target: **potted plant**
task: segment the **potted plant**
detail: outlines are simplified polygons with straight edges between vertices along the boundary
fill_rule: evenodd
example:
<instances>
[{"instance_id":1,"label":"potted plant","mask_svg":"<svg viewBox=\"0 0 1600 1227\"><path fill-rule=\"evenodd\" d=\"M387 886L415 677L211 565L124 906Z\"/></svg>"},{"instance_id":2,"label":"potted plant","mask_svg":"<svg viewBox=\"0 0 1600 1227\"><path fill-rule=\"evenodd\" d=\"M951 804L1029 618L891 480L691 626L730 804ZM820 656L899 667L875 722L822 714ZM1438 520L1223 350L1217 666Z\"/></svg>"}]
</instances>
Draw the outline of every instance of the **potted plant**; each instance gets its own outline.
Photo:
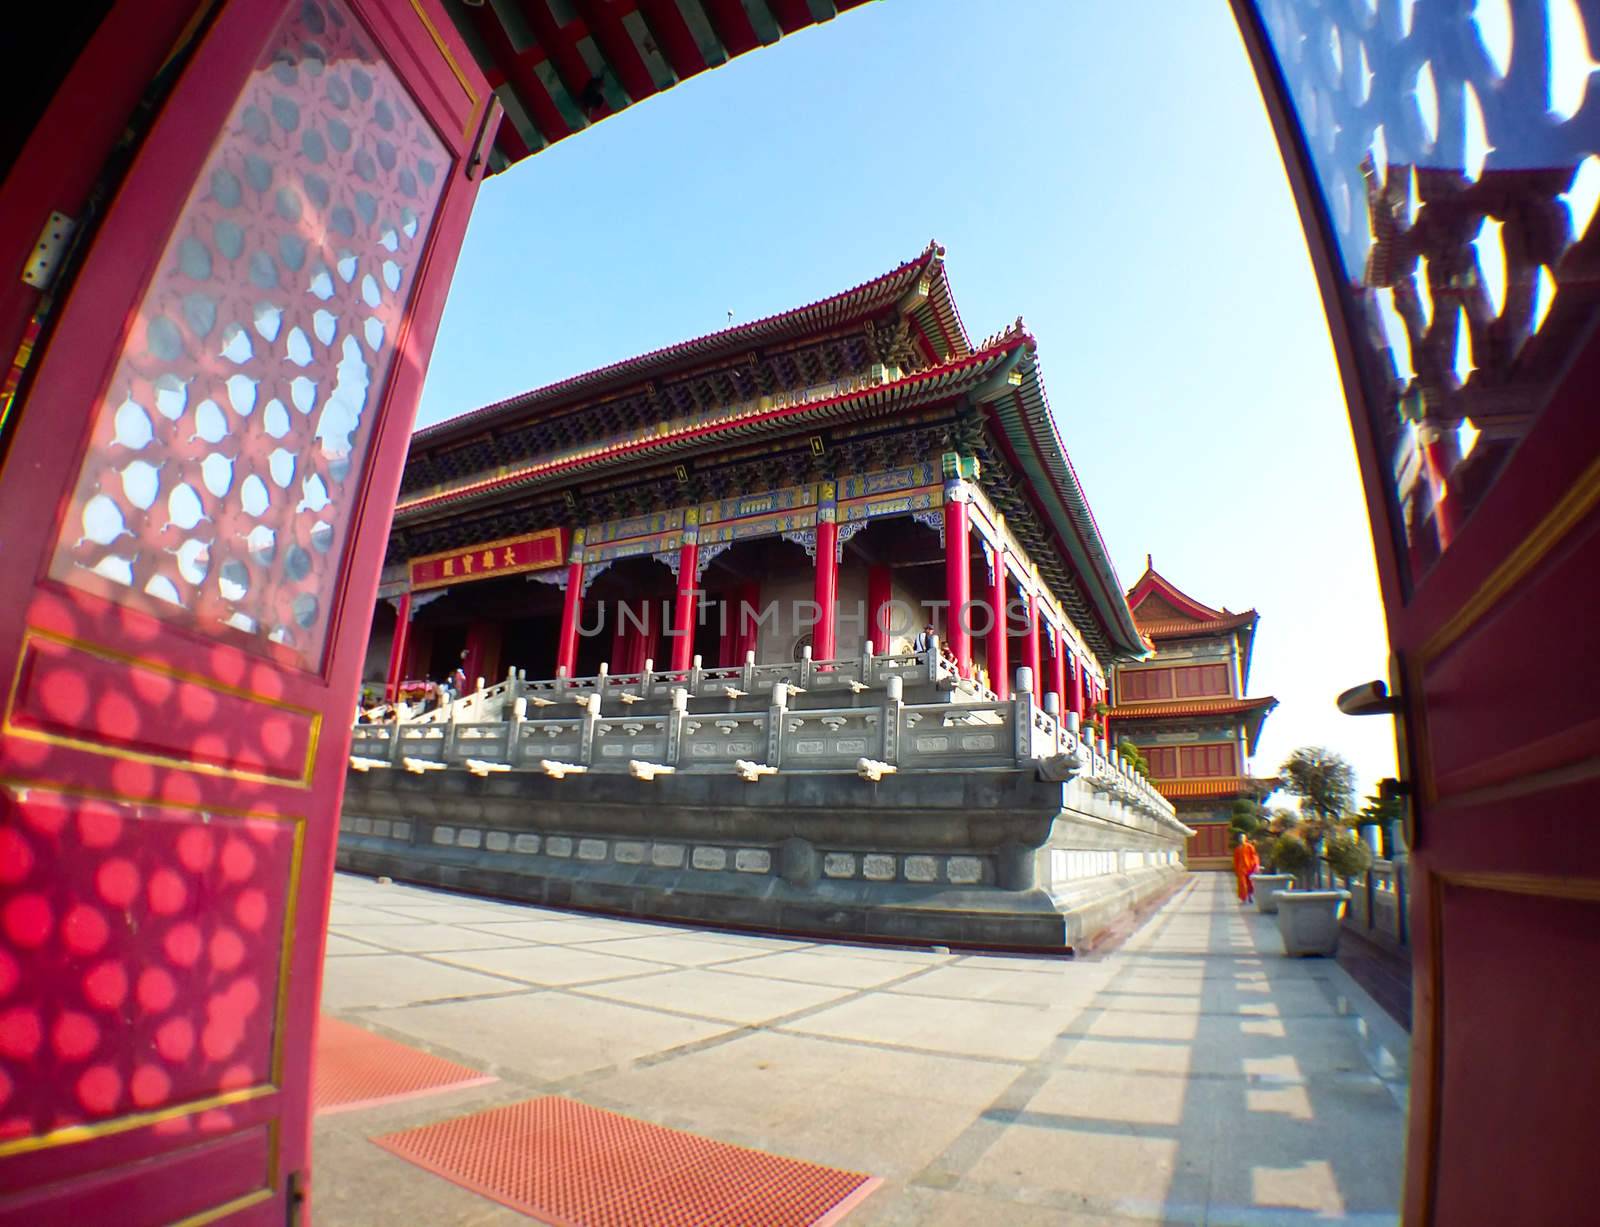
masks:
<instances>
[{"instance_id":1,"label":"potted plant","mask_svg":"<svg viewBox=\"0 0 1600 1227\"><path fill-rule=\"evenodd\" d=\"M1286 955L1293 957L1315 955L1332 956L1336 951L1341 928L1340 919L1351 894L1343 890L1279 890L1273 899ZM1274 865L1292 880L1306 881L1316 862L1316 852L1298 833L1288 832L1278 837L1273 846Z\"/></svg>"}]
</instances>

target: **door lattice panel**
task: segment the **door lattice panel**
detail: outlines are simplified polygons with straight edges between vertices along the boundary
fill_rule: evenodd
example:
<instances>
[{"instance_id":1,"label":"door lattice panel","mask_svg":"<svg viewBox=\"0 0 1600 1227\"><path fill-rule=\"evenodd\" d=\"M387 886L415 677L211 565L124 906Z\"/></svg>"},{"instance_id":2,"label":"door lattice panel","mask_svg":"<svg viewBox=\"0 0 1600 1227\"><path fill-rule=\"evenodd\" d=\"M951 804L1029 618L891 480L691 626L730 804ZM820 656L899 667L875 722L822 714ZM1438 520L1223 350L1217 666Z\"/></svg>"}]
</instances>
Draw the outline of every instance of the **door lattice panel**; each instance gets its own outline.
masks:
<instances>
[{"instance_id":1,"label":"door lattice panel","mask_svg":"<svg viewBox=\"0 0 1600 1227\"><path fill-rule=\"evenodd\" d=\"M373 1139L380 1146L459 1185L542 1220L570 1227L817 1227L838 1222L878 1186L878 1178L768 1154L645 1122L557 1096L547 1096Z\"/></svg>"}]
</instances>

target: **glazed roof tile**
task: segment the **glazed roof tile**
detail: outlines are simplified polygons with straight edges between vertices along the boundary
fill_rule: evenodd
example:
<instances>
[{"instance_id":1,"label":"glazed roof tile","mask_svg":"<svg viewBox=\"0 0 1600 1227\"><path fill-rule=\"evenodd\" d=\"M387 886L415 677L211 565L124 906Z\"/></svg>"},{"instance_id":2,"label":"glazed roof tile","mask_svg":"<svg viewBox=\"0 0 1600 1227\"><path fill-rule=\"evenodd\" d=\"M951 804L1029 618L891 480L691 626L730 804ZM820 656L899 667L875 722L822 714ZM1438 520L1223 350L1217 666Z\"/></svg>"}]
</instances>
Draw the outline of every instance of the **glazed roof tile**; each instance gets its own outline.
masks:
<instances>
[{"instance_id":1,"label":"glazed roof tile","mask_svg":"<svg viewBox=\"0 0 1600 1227\"><path fill-rule=\"evenodd\" d=\"M1142 632L1152 639L1196 637L1225 633L1240 627L1252 625L1260 618L1254 609L1208 621L1178 620L1146 621L1139 618L1136 609L1134 613L1136 622Z\"/></svg>"}]
</instances>

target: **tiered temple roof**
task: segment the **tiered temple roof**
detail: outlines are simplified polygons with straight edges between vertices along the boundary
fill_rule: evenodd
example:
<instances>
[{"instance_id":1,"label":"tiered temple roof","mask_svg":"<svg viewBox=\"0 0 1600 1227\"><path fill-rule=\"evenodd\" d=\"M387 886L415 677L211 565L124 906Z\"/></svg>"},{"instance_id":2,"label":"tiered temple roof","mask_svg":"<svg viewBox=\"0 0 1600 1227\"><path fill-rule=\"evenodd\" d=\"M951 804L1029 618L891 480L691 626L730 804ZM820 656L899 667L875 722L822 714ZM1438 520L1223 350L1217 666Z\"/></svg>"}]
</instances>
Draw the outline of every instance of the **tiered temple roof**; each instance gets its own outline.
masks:
<instances>
[{"instance_id":1,"label":"tiered temple roof","mask_svg":"<svg viewBox=\"0 0 1600 1227\"><path fill-rule=\"evenodd\" d=\"M449 526L467 516L495 523L497 532L524 531L571 515L559 500L588 497L625 512L675 497L726 497L814 469L816 457L799 446L828 433L831 447L881 450L935 444L979 459L984 489L1098 655L1107 662L1148 653L1047 403L1034 340L1020 320L974 349L951 295L941 247L931 243L920 255L877 278L818 302L668 347L499 402L418 432L402 483L391 555L411 556L455 545Z\"/></svg>"},{"instance_id":2,"label":"tiered temple roof","mask_svg":"<svg viewBox=\"0 0 1600 1227\"><path fill-rule=\"evenodd\" d=\"M1128 602L1141 633L1159 650L1165 646L1206 639L1237 639L1239 646L1239 693L1228 697L1171 698L1145 702L1120 701L1114 714L1119 726L1135 722L1236 721L1245 733L1245 753L1253 755L1265 720L1278 703L1272 696L1249 697L1241 693L1247 688L1251 650L1259 614L1253 609L1238 613L1206 606L1180 589L1155 570L1149 557L1145 571L1128 592ZM1224 799L1230 797L1259 795L1269 788L1273 782L1238 775L1226 777L1161 781L1160 789L1171 800Z\"/></svg>"}]
</instances>

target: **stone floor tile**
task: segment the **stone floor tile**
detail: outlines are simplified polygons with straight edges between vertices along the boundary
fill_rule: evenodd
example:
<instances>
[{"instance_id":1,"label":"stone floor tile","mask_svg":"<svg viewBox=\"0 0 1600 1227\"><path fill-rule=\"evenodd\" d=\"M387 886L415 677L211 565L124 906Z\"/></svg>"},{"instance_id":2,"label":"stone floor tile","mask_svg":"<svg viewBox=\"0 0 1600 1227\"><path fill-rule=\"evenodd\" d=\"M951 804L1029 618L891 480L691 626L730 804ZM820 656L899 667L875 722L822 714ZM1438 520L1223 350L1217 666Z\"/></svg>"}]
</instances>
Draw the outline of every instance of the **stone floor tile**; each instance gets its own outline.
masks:
<instances>
[{"instance_id":1,"label":"stone floor tile","mask_svg":"<svg viewBox=\"0 0 1600 1227\"><path fill-rule=\"evenodd\" d=\"M852 988L873 988L904 977L916 970L899 964L855 959L835 948L811 949L762 954L720 965L718 969L731 974L743 974Z\"/></svg>"},{"instance_id":2,"label":"stone floor tile","mask_svg":"<svg viewBox=\"0 0 1600 1227\"><path fill-rule=\"evenodd\" d=\"M563 986L589 983L663 971L663 964L604 953L590 946L514 946L513 947L439 954L437 959L461 967L507 977L540 986Z\"/></svg>"},{"instance_id":3,"label":"stone floor tile","mask_svg":"<svg viewBox=\"0 0 1600 1227\"><path fill-rule=\"evenodd\" d=\"M452 1002L387 1011L373 1017L387 1030L416 1038L461 1055L482 1068L514 1071L542 1084L627 1067L637 1060L711 1038L728 1030L725 1024L699 1021L563 993L532 991L520 995L476 1002Z\"/></svg>"},{"instance_id":4,"label":"stone floor tile","mask_svg":"<svg viewBox=\"0 0 1600 1227\"><path fill-rule=\"evenodd\" d=\"M783 1030L823 1035L876 1044L1009 1060L1032 1060L1058 1035L1060 1020L1054 1012L1039 1007L988 1002L939 1001L935 1006L927 1000L895 994L879 993L845 1002L784 1026Z\"/></svg>"},{"instance_id":5,"label":"stone floor tile","mask_svg":"<svg viewBox=\"0 0 1600 1227\"><path fill-rule=\"evenodd\" d=\"M852 993L852 989L790 981L771 980L749 975L732 975L718 971L690 968L610 983L591 985L584 990L588 995L749 1025L758 1024L833 1001Z\"/></svg>"},{"instance_id":6,"label":"stone floor tile","mask_svg":"<svg viewBox=\"0 0 1600 1227\"><path fill-rule=\"evenodd\" d=\"M368 956L347 956L331 967L323 984L322 1009L331 1012L398 1006L443 999L501 994L517 990L516 983L408 955L379 953Z\"/></svg>"}]
</instances>

